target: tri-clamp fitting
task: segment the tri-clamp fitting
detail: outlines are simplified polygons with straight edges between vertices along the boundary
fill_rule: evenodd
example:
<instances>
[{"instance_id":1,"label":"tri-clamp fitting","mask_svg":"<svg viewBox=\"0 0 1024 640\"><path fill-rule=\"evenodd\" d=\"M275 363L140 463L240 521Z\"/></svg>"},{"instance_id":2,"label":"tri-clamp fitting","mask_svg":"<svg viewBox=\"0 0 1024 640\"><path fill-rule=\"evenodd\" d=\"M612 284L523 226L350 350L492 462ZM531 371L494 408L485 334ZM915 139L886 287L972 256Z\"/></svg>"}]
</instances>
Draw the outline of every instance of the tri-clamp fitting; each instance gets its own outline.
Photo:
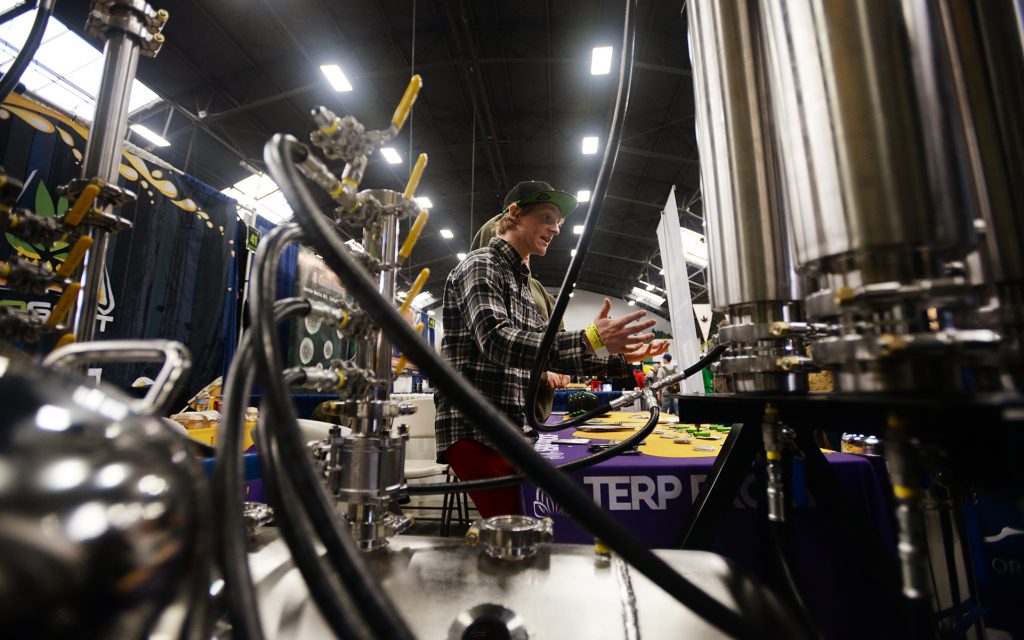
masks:
<instances>
[{"instance_id":1,"label":"tri-clamp fitting","mask_svg":"<svg viewBox=\"0 0 1024 640\"><path fill-rule=\"evenodd\" d=\"M109 37L111 31L124 32L138 41L140 56L155 57L164 43L163 29L169 17L169 13L163 9L155 10L144 0L95 0L89 15L86 30L87 36L105 40Z\"/></svg>"}]
</instances>

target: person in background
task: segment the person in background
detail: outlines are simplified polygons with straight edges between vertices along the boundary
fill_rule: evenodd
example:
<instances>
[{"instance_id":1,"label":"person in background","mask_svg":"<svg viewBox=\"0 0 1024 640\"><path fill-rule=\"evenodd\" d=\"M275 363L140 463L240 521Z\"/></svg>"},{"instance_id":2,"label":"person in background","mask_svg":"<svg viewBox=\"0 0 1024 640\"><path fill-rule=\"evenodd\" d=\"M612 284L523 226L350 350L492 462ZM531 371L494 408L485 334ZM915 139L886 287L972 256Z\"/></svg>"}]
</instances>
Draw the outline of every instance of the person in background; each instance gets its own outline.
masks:
<instances>
[{"instance_id":1,"label":"person in background","mask_svg":"<svg viewBox=\"0 0 1024 640\"><path fill-rule=\"evenodd\" d=\"M679 392L679 387L678 383L661 390L662 397L661 406L662 411L678 415L678 399L670 396ZM657 374L657 379L660 380L664 378L678 373L679 369L678 364L674 363L671 354L665 353L662 357L663 362Z\"/></svg>"},{"instance_id":2,"label":"person in background","mask_svg":"<svg viewBox=\"0 0 1024 640\"><path fill-rule=\"evenodd\" d=\"M563 219L576 208L576 199L544 182L521 182L507 194L495 237L485 247L471 252L449 275L443 293L443 325L442 356L529 438L536 438L536 433L527 426L525 399L531 365L537 360L545 326L530 290L528 259L533 255L545 255L551 242L558 236ZM640 311L615 319L610 318L611 301L607 297L593 323L584 330L558 332L548 358L551 371L589 375L623 375L627 365L664 352L668 344L650 341L655 337L646 331L655 324L654 320L640 321L647 313ZM516 473L516 469L491 447L483 433L470 424L447 397L437 392L435 430L439 460L448 463L460 480L483 479ZM522 513L517 487L469 493L482 517Z\"/></svg>"},{"instance_id":3,"label":"person in background","mask_svg":"<svg viewBox=\"0 0 1024 640\"><path fill-rule=\"evenodd\" d=\"M552 411L555 389L564 389L569 382L570 375L547 371L541 373L541 385L538 392L534 409L537 422L542 423L546 422ZM539 315L546 322L550 317L554 308L555 300L539 281L529 275L528 284ZM483 224L473 238L470 249L475 250L488 246L491 239L495 237L498 222L506 214L500 213ZM564 322L559 325L559 331L565 331ZM527 258L525 263L528 268L531 261Z\"/></svg>"}]
</instances>

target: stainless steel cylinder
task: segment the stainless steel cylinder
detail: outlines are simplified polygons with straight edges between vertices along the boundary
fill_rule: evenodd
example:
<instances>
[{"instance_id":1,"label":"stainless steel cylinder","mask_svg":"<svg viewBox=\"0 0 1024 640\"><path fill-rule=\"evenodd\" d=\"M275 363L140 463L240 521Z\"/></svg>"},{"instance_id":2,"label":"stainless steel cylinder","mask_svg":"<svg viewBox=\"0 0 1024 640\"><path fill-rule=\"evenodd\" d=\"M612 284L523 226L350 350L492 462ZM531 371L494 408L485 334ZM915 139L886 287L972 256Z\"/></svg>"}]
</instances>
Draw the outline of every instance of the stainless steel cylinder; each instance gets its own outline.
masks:
<instances>
[{"instance_id":1,"label":"stainless steel cylinder","mask_svg":"<svg viewBox=\"0 0 1024 640\"><path fill-rule=\"evenodd\" d=\"M766 97L762 40L757 25L757 8L755 4L698 0L689 4L690 29L696 106L697 137L701 155L701 176L707 238L711 263L711 302L721 312L733 305L767 301L791 301L800 298L789 257L789 247L777 177L778 171Z\"/></svg>"},{"instance_id":2,"label":"stainless steel cylinder","mask_svg":"<svg viewBox=\"0 0 1024 640\"><path fill-rule=\"evenodd\" d=\"M129 104L132 85L135 78L140 49L136 37L125 31L111 31L104 49L104 62L97 100L95 121L91 127L84 158L82 175L84 179L99 178L112 185L118 182L122 148L127 128ZM90 226L88 234L94 241L92 249L87 253L82 267L80 279L82 290L73 315L71 330L79 342L91 341L94 335L100 286L102 282L109 237L108 231ZM142 29L142 19L133 12L126 11L125 19L138 21L137 29Z\"/></svg>"},{"instance_id":3,"label":"stainless steel cylinder","mask_svg":"<svg viewBox=\"0 0 1024 640\"><path fill-rule=\"evenodd\" d=\"M957 175L953 143L942 135L943 115L937 111L948 106L944 96L937 94L923 55L914 56L908 46L906 20L896 3L788 1L760 1L768 51L770 96L782 148L787 210L793 229L796 268L812 272L835 270L830 261L853 260L863 283L937 277L944 257L964 255L974 240L973 225Z\"/></svg>"},{"instance_id":4,"label":"stainless steel cylinder","mask_svg":"<svg viewBox=\"0 0 1024 640\"><path fill-rule=\"evenodd\" d=\"M789 335L771 334L770 326L801 320L798 280L791 264L790 244L784 215L776 148L768 107L763 38L760 28L757 4L696 0L688 6L696 105L695 112L700 153L705 222L710 257L711 299L714 308L727 316L720 329L718 341L731 347L715 370L728 378L734 391L805 391L807 375L786 365L791 358L804 356L801 341Z\"/></svg>"}]
</instances>

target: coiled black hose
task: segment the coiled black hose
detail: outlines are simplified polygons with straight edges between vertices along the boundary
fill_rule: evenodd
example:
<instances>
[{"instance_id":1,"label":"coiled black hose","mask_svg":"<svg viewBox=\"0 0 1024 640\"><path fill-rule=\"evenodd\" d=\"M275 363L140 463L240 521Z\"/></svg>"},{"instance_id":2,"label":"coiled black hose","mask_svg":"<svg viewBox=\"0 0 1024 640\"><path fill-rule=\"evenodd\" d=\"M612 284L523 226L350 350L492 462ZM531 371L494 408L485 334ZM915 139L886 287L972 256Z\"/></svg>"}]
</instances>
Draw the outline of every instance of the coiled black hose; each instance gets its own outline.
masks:
<instances>
[{"instance_id":1,"label":"coiled black hose","mask_svg":"<svg viewBox=\"0 0 1024 640\"><path fill-rule=\"evenodd\" d=\"M629 104L630 88L635 62L636 0L627 0L625 9L619 79L608 140L583 225L583 230L576 247L576 255L572 258L560 289L532 369L526 399L526 406L535 406L540 388L542 372L546 370L547 360L576 282L584 263L593 232L597 224L616 160L626 113ZM540 431L545 430L532 411L527 411L527 421L531 427Z\"/></svg>"},{"instance_id":2,"label":"coiled black hose","mask_svg":"<svg viewBox=\"0 0 1024 640\"><path fill-rule=\"evenodd\" d=\"M437 483L409 485L408 490L409 495L423 495L483 490L500 488L520 483L526 478L520 474L488 479L447 483ZM612 457L632 447L652 431L657 424L658 414L654 414L648 423L635 434L612 447L576 461L556 466L559 471L568 472L586 468ZM719 344L694 364L686 368L679 377L680 381L690 377L718 359L728 347ZM578 425L608 412L611 407L607 402L579 416L559 423L552 428L544 431L551 432Z\"/></svg>"},{"instance_id":3,"label":"coiled black hose","mask_svg":"<svg viewBox=\"0 0 1024 640\"><path fill-rule=\"evenodd\" d=\"M278 257L284 246L297 240L301 233L296 224L278 226L261 243L256 256L256 267L251 294L252 307L255 311L253 328L258 342L254 352L258 380L264 392L264 402L276 419L266 422L269 440L275 445L280 464L272 468L287 474L306 516L324 546L333 567L337 570L342 587L348 591L375 636L398 640L413 639L413 634L384 591L375 575L369 570L349 534L339 523L333 497L328 495L320 478L314 469L300 432L287 388L281 378L282 359L274 327L272 302Z\"/></svg>"},{"instance_id":4,"label":"coiled black hose","mask_svg":"<svg viewBox=\"0 0 1024 640\"><path fill-rule=\"evenodd\" d=\"M485 479L442 483L408 485L407 492L411 495L423 495L487 490L506 487L522 483L528 478L522 474ZM578 460L561 464L555 467L559 471L566 473L590 467L637 445L655 429L660 415L660 408L652 404L648 421L634 434L613 446Z\"/></svg>"},{"instance_id":5,"label":"coiled black hose","mask_svg":"<svg viewBox=\"0 0 1024 640\"><path fill-rule=\"evenodd\" d=\"M679 375L668 378L655 384L652 390L677 383L690 377L719 359L728 346L723 345L717 345L696 362L688 367ZM538 431L548 433L579 425L609 412L613 407L607 402L600 405L583 414L552 425L532 425ZM678 378L669 382L673 378Z\"/></svg>"},{"instance_id":6,"label":"coiled black hose","mask_svg":"<svg viewBox=\"0 0 1024 640\"><path fill-rule=\"evenodd\" d=\"M600 509L585 492L548 463L522 438L521 431L481 396L477 390L434 352L405 320L389 300L383 300L366 270L353 259L333 227L320 212L316 201L300 176L295 162L307 158L308 150L293 137L276 134L265 147L264 155L270 174L285 196L310 245L320 253L329 267L341 277L347 288L381 329L393 340L394 344L462 410L467 419L488 436L500 452L554 499L573 517L661 588L721 631L736 637L753 637L756 633L740 616L682 576L635 539L626 528Z\"/></svg>"},{"instance_id":7,"label":"coiled black hose","mask_svg":"<svg viewBox=\"0 0 1024 640\"><path fill-rule=\"evenodd\" d=\"M37 12L27 38L22 48L17 55L8 71L0 79L0 103L7 99L14 89L31 61L37 53L45 32L46 27L55 7L56 0L40 0Z\"/></svg>"},{"instance_id":8,"label":"coiled black hose","mask_svg":"<svg viewBox=\"0 0 1024 640\"><path fill-rule=\"evenodd\" d=\"M217 440L217 449L212 486L215 505L220 508L214 509L217 558L225 581L225 597L228 604L228 614L234 631L241 637L253 640L260 640L264 637L258 614L258 604L249 568L246 546L246 528L242 517L243 499L243 477L240 454L245 410L255 375L252 365L252 332L245 332L225 380L222 424ZM304 315L310 308L309 302L300 298L286 298L274 303L274 319L276 323L293 316Z\"/></svg>"}]
</instances>

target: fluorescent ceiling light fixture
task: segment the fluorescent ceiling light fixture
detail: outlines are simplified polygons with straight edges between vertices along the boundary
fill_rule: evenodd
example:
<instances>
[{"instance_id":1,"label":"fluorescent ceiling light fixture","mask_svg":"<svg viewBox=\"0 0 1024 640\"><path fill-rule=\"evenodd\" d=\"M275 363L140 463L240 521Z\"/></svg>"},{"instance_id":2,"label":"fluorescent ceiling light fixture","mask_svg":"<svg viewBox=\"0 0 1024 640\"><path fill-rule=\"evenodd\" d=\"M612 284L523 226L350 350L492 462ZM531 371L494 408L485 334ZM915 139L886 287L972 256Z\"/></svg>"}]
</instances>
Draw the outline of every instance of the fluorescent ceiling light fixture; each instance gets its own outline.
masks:
<instances>
[{"instance_id":1,"label":"fluorescent ceiling light fixture","mask_svg":"<svg viewBox=\"0 0 1024 640\"><path fill-rule=\"evenodd\" d=\"M612 46L593 47L592 56L591 75L606 75L610 73L613 51Z\"/></svg>"},{"instance_id":2,"label":"fluorescent ceiling light fixture","mask_svg":"<svg viewBox=\"0 0 1024 640\"><path fill-rule=\"evenodd\" d=\"M337 92L344 92L351 91L353 87L339 66L335 64L320 65L321 70L328 80L332 87Z\"/></svg>"},{"instance_id":3,"label":"fluorescent ceiling light fixture","mask_svg":"<svg viewBox=\"0 0 1024 640\"><path fill-rule=\"evenodd\" d=\"M574 225L573 229L573 233L576 235L581 235L584 229L584 225Z\"/></svg>"},{"instance_id":4,"label":"fluorescent ceiling light fixture","mask_svg":"<svg viewBox=\"0 0 1024 640\"><path fill-rule=\"evenodd\" d=\"M452 239L454 236L453 232L449 229L441 229L439 232L442 237L446 239Z\"/></svg>"},{"instance_id":5,"label":"fluorescent ceiling light fixture","mask_svg":"<svg viewBox=\"0 0 1024 640\"><path fill-rule=\"evenodd\" d=\"M684 252L684 259L689 263L701 268L707 267L709 263L709 257L708 250L704 235L686 228L681 228L681 233Z\"/></svg>"},{"instance_id":6,"label":"fluorescent ceiling light fixture","mask_svg":"<svg viewBox=\"0 0 1024 640\"><path fill-rule=\"evenodd\" d=\"M465 253L459 252L461 253L457 253L456 256L457 257L459 261L461 261L465 259L467 254Z\"/></svg>"},{"instance_id":7,"label":"fluorescent ceiling light fixture","mask_svg":"<svg viewBox=\"0 0 1024 640\"><path fill-rule=\"evenodd\" d=\"M414 197L414 201L423 209L429 209L433 207L432 201L429 197L425 196Z\"/></svg>"},{"instance_id":8,"label":"fluorescent ceiling light fixture","mask_svg":"<svg viewBox=\"0 0 1024 640\"><path fill-rule=\"evenodd\" d=\"M599 140L596 136L583 137L582 144L582 153L585 155L592 155L597 153Z\"/></svg>"},{"instance_id":9,"label":"fluorescent ceiling light fixture","mask_svg":"<svg viewBox=\"0 0 1024 640\"><path fill-rule=\"evenodd\" d=\"M133 124L128 128L150 142L160 147L165 147L170 146L170 142L158 134L146 127L140 124Z\"/></svg>"},{"instance_id":10,"label":"fluorescent ceiling light fixture","mask_svg":"<svg viewBox=\"0 0 1024 640\"><path fill-rule=\"evenodd\" d=\"M577 249L572 249L570 253L571 257L575 257L577 254Z\"/></svg>"},{"instance_id":11,"label":"fluorescent ceiling light fixture","mask_svg":"<svg viewBox=\"0 0 1024 640\"><path fill-rule=\"evenodd\" d=\"M30 92L50 102L74 117L84 121L92 121L95 115L96 97L100 86L103 62L102 53L57 20L49 20L39 50L20 80ZM6 73L26 40L36 13L31 11L0 26L0 71ZM160 100L159 96L136 79L132 85L128 108L130 115ZM0 0L0 10L9 9L17 3Z\"/></svg>"},{"instance_id":12,"label":"fluorescent ceiling light fixture","mask_svg":"<svg viewBox=\"0 0 1024 640\"><path fill-rule=\"evenodd\" d=\"M236 200L239 205L263 217L273 223L278 224L292 217L292 211L283 194L271 178L261 172L250 175L220 192Z\"/></svg>"},{"instance_id":13,"label":"fluorescent ceiling light fixture","mask_svg":"<svg viewBox=\"0 0 1024 640\"><path fill-rule=\"evenodd\" d=\"M581 190L577 192L577 202L582 203L589 202L591 197L591 190Z\"/></svg>"},{"instance_id":14,"label":"fluorescent ceiling light fixture","mask_svg":"<svg viewBox=\"0 0 1024 640\"><path fill-rule=\"evenodd\" d=\"M658 307L664 303L665 298L656 294L634 286L631 291L632 295L637 301L642 302L651 306Z\"/></svg>"},{"instance_id":15,"label":"fluorescent ceiling light fixture","mask_svg":"<svg viewBox=\"0 0 1024 640\"><path fill-rule=\"evenodd\" d=\"M389 164L398 164L402 162L401 157L395 149L391 147L384 147L379 150L381 154Z\"/></svg>"},{"instance_id":16,"label":"fluorescent ceiling light fixture","mask_svg":"<svg viewBox=\"0 0 1024 640\"><path fill-rule=\"evenodd\" d=\"M411 304L414 309L421 310L425 307L437 301L437 299L433 297L431 293L424 291L417 295L413 300Z\"/></svg>"}]
</instances>

